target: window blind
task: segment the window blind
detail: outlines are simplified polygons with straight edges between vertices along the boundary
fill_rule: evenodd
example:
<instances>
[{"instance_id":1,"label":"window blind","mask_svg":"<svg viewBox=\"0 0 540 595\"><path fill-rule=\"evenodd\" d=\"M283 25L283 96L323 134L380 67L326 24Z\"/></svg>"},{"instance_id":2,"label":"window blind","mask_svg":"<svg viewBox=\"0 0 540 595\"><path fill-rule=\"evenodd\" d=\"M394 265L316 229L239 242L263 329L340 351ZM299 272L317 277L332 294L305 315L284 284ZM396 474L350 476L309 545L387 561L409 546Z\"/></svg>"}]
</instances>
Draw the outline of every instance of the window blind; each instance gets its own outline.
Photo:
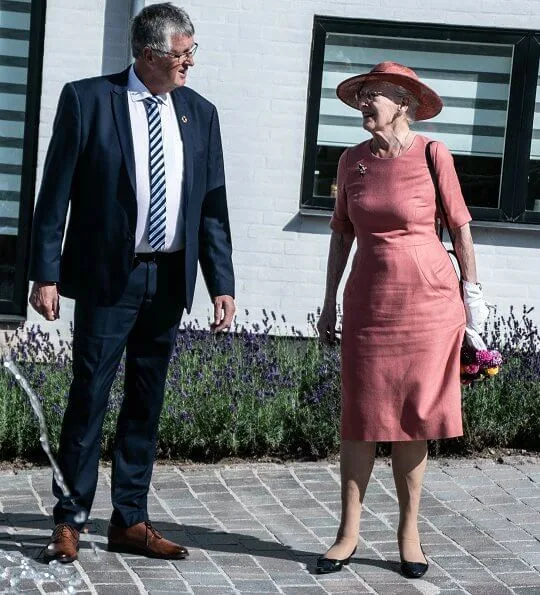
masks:
<instances>
[{"instance_id":1,"label":"window blind","mask_svg":"<svg viewBox=\"0 0 540 595\"><path fill-rule=\"evenodd\" d=\"M501 157L503 153L513 50L512 46L370 36L329 33L326 38L318 131L318 144L329 146L352 146L370 137L363 129L361 113L350 108L337 99L335 90L339 82L351 76L369 71L377 63L388 60L403 64L415 70L421 80L440 94L446 107L435 119L414 124L415 131L442 141L456 154ZM538 134L535 146L535 154L540 154L540 115L538 111L534 129Z\"/></svg>"},{"instance_id":2,"label":"window blind","mask_svg":"<svg viewBox=\"0 0 540 595\"><path fill-rule=\"evenodd\" d=\"M531 158L536 160L540 159L540 74L537 80L537 88L535 100L535 110L533 124L533 131L531 143Z\"/></svg>"},{"instance_id":3,"label":"window blind","mask_svg":"<svg viewBox=\"0 0 540 595\"><path fill-rule=\"evenodd\" d=\"M18 227L19 205L23 156L24 128L25 121L31 8L31 0L4 1L0 0L0 235L16 235Z\"/></svg>"}]
</instances>

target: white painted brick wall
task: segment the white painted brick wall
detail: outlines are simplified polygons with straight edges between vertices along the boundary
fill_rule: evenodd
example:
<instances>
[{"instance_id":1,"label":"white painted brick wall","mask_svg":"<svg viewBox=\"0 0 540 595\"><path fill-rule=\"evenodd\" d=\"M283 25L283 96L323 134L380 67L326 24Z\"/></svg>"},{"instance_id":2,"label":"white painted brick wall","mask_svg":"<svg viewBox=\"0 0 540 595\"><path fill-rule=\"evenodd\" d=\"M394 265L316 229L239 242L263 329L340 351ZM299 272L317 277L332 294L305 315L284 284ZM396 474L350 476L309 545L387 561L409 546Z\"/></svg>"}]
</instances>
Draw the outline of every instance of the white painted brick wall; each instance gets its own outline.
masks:
<instances>
[{"instance_id":1,"label":"white painted brick wall","mask_svg":"<svg viewBox=\"0 0 540 595\"><path fill-rule=\"evenodd\" d=\"M328 218L298 217L298 210L303 154L307 88L314 14L463 25L540 28L540 0L410 0L405 4L390 0L187 0L174 3L184 7L193 19L200 48L194 69L190 72L189 85L218 105L223 138L238 291L239 322L260 320L262 307L286 317L288 326L306 330L306 316L321 304L324 291L326 261L329 239ZM49 138L52 119L61 85L68 80L101 73L109 64L121 66L127 52L122 31L128 0L48 0L39 155L40 170ZM500 313L507 313L509 306L536 305L536 320L540 323L540 274L536 272L540 258L540 231L513 230L473 227L479 271L488 300L497 304ZM199 280L193 317L205 322L211 311L203 280ZM63 313L67 320L70 315L69 304Z\"/></svg>"}]
</instances>

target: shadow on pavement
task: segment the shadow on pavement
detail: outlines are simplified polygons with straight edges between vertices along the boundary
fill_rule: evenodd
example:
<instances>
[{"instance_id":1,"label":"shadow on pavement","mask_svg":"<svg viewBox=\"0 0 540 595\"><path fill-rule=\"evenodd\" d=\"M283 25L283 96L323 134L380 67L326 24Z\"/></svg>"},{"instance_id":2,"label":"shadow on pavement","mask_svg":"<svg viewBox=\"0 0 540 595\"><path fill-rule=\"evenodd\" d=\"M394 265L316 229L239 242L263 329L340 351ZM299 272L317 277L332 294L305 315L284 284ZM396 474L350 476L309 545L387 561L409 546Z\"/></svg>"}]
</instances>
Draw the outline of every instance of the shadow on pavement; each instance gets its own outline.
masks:
<instances>
[{"instance_id":1,"label":"shadow on pavement","mask_svg":"<svg viewBox=\"0 0 540 595\"><path fill-rule=\"evenodd\" d=\"M306 564L307 568L311 574L315 574L315 561L320 552L308 551L287 546L278 542L266 541L252 535L233 532L215 531L199 525L179 524L171 522L157 521L152 524L165 537L190 548L206 550L215 553L248 555L293 561ZM0 549L6 551L18 551L27 556L38 561L54 525L52 517L43 515L5 512L0 517ZM102 549L106 549L106 543L108 520L97 518L90 518L87 524L88 531L80 542L80 552L93 551L92 536L97 537L96 545ZM352 557L351 564L381 568L399 573L399 563L371 558ZM6 531L8 527L17 530L13 532ZM34 533L37 529L41 533Z\"/></svg>"}]
</instances>

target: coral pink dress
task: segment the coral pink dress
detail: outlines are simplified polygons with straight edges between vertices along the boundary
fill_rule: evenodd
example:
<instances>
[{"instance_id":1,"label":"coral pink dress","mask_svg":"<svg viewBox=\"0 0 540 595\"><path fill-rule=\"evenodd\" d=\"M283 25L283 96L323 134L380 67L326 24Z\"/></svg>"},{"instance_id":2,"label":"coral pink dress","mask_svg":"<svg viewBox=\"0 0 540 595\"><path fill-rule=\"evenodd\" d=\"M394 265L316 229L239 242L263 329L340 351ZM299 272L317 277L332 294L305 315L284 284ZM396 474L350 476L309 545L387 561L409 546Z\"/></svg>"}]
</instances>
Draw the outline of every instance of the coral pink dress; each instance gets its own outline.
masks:
<instances>
[{"instance_id":1,"label":"coral pink dress","mask_svg":"<svg viewBox=\"0 0 540 595\"><path fill-rule=\"evenodd\" d=\"M371 154L369 141L348 149L343 153L338 166L338 193L331 226L335 232L355 233L358 246L344 292L342 342L342 409L341 434L343 439L370 441L403 441L454 437L462 434L460 367L459 355L465 326L465 316L457 276L447 252L438 239L434 225L436 208L435 191L425 157L425 146L431 140L417 134L407 152L393 159L383 159ZM451 155L443 144L435 142L431 147L442 199L451 228L468 223L471 218L463 198Z\"/></svg>"}]
</instances>

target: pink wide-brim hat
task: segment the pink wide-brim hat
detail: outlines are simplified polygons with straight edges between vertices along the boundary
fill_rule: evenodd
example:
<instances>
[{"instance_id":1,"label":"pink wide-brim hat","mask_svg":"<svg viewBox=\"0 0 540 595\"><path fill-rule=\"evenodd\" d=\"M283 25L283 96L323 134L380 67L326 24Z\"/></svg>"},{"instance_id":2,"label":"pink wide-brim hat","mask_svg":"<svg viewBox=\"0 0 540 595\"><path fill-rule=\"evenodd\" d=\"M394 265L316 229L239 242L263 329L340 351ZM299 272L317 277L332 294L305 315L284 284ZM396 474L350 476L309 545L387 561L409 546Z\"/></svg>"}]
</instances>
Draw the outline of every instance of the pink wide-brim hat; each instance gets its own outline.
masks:
<instances>
[{"instance_id":1,"label":"pink wide-brim hat","mask_svg":"<svg viewBox=\"0 0 540 595\"><path fill-rule=\"evenodd\" d=\"M415 97L419 104L414 119L419 120L426 120L434 117L439 114L443 106L442 98L433 90L422 82L414 70L395 62L386 61L376 65L367 73L351 77L341 82L336 89L336 93L339 99L354 109L360 109L356 97L362 86L368 82L379 81L389 82L400 86L406 89Z\"/></svg>"}]
</instances>

